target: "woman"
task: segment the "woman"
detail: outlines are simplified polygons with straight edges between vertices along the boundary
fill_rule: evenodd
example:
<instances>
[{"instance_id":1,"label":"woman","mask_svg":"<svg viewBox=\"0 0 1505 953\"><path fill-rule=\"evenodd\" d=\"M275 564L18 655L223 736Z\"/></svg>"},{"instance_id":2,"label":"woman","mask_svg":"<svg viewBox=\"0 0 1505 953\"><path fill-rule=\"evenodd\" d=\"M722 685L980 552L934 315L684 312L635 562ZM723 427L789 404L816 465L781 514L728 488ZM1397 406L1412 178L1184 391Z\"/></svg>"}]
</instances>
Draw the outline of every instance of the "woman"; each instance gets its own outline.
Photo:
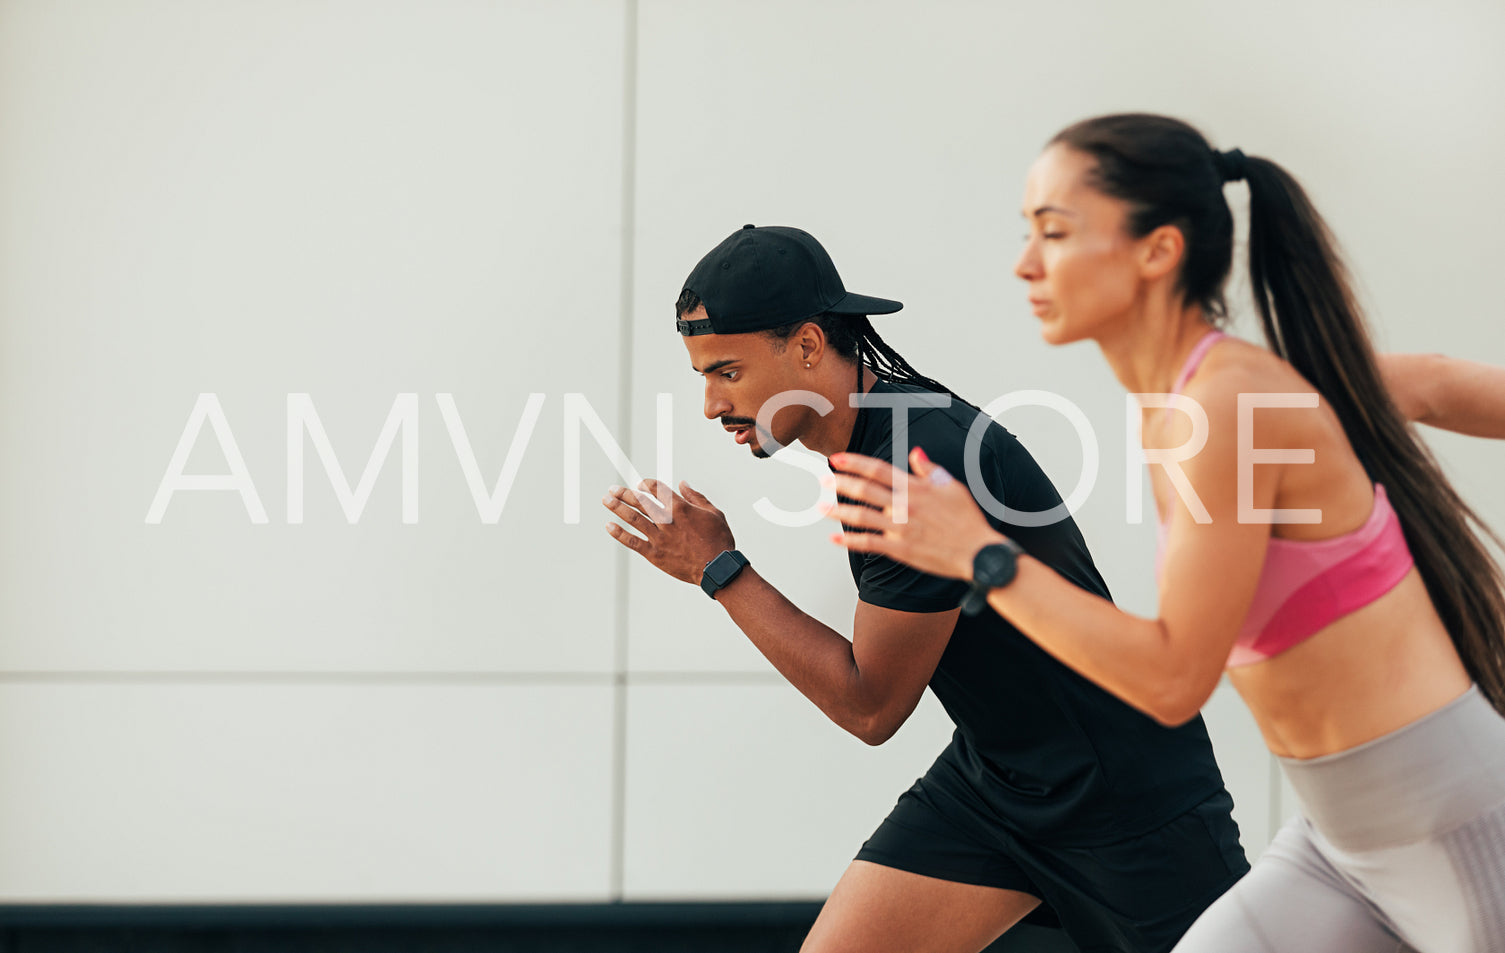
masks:
<instances>
[{"instance_id":1,"label":"woman","mask_svg":"<svg viewBox=\"0 0 1505 953\"><path fill-rule=\"evenodd\" d=\"M1030 170L1023 209L1031 230L1016 266L1048 343L1095 339L1120 382L1141 399L1145 450L1202 449L1188 460L1150 468L1161 524L1159 618L1139 618L1073 588L1028 555L1015 555L958 482L914 450L908 477L886 464L850 456L832 458L838 493L854 501L831 509L844 525L871 531L835 537L852 551L882 553L928 572L971 580L990 606L1056 658L1167 725L1196 714L1226 670L1300 797L1304 813L1283 828L1255 868L1197 921L1176 949L1200 951L1505 950L1505 702L1505 592L1500 571L1467 524L1478 522L1411 431L1390 396L1327 229L1292 176L1268 160L1214 151L1197 131L1175 119L1123 114L1084 121L1059 133ZM1221 335L1222 292L1232 261L1233 222L1222 188L1245 179L1250 191L1249 275L1270 351ZM1392 384L1427 377L1405 358L1386 362ZM901 481L908 494L906 520L893 517L893 486ZM1412 390L1402 400L1418 415L1431 404Z\"/></svg>"}]
</instances>

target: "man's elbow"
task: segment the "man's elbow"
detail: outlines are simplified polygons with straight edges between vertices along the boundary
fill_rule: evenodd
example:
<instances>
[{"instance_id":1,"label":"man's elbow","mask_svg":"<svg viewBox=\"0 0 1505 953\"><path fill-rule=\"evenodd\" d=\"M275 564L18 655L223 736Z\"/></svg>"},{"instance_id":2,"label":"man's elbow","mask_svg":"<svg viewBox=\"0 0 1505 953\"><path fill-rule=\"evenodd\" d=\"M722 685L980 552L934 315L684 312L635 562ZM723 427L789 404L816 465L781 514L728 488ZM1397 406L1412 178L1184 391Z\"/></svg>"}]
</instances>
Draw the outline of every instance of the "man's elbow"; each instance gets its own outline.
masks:
<instances>
[{"instance_id":1,"label":"man's elbow","mask_svg":"<svg viewBox=\"0 0 1505 953\"><path fill-rule=\"evenodd\" d=\"M1178 728L1193 720L1200 712L1200 706L1184 706L1160 707L1148 713L1157 723L1166 728Z\"/></svg>"},{"instance_id":2,"label":"man's elbow","mask_svg":"<svg viewBox=\"0 0 1505 953\"><path fill-rule=\"evenodd\" d=\"M879 712L856 719L854 723L847 726L849 732L869 746L878 746L883 744L896 734L904 719L895 717L889 713Z\"/></svg>"}]
</instances>

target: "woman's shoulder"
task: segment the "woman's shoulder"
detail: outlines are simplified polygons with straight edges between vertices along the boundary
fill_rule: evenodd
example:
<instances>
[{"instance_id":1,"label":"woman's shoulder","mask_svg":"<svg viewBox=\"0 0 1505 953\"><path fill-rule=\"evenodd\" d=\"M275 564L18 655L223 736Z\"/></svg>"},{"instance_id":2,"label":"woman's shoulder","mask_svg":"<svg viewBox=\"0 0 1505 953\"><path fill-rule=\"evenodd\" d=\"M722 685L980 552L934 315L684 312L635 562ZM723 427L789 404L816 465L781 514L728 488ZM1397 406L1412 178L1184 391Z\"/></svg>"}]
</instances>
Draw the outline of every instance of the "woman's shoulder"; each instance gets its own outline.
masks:
<instances>
[{"instance_id":1,"label":"woman's shoulder","mask_svg":"<svg viewBox=\"0 0 1505 953\"><path fill-rule=\"evenodd\" d=\"M1208 425L1206 446L1216 454L1239 454L1242 448L1307 448L1332 445L1342 434L1341 426L1317 390L1286 361L1260 345L1230 337L1211 349L1183 393L1198 404ZM1163 437L1171 447L1192 437L1192 422L1181 414L1182 419L1171 425L1172 432Z\"/></svg>"},{"instance_id":2,"label":"woman's shoulder","mask_svg":"<svg viewBox=\"0 0 1505 953\"><path fill-rule=\"evenodd\" d=\"M1201 402L1221 405L1236 405L1239 395L1314 394L1316 389L1286 361L1262 346L1233 336L1227 336L1210 349L1198 370L1187 383L1183 393Z\"/></svg>"}]
</instances>

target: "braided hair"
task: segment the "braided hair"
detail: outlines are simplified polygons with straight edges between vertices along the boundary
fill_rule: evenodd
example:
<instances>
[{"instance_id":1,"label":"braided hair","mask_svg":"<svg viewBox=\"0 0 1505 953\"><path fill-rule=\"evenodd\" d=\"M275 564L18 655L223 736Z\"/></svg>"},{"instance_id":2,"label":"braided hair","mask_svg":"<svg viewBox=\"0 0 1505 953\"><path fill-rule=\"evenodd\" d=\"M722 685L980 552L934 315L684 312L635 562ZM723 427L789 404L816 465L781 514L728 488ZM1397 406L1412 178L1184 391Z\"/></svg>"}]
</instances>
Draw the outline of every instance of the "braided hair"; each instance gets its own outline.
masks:
<instances>
[{"instance_id":1,"label":"braided hair","mask_svg":"<svg viewBox=\"0 0 1505 953\"><path fill-rule=\"evenodd\" d=\"M825 333L828 342L837 353L858 365L858 390L861 390L861 368L868 368L881 380L892 383L913 385L932 392L949 394L954 400L976 409L974 405L939 382L918 372L910 363L881 337L866 316L839 315L824 313L806 321L792 323L768 332L785 340L806 323L815 323Z\"/></svg>"}]
</instances>

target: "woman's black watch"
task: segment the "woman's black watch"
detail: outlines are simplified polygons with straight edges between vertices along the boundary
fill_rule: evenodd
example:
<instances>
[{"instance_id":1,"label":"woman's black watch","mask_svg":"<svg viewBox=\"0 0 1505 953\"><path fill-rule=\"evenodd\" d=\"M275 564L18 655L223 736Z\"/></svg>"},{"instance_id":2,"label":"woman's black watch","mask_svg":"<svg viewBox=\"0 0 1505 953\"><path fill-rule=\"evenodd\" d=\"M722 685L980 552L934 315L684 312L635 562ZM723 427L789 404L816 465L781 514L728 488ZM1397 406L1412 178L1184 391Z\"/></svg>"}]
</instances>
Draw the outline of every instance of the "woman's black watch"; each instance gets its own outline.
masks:
<instances>
[{"instance_id":1,"label":"woman's black watch","mask_svg":"<svg viewBox=\"0 0 1505 953\"><path fill-rule=\"evenodd\" d=\"M1017 557L1025 551L1010 539L1000 543L987 545L978 551L973 560L973 574L971 587L960 603L961 611L970 616L978 614L987 604L988 596L992 589L1003 587L1010 583L1017 575Z\"/></svg>"}]
</instances>

